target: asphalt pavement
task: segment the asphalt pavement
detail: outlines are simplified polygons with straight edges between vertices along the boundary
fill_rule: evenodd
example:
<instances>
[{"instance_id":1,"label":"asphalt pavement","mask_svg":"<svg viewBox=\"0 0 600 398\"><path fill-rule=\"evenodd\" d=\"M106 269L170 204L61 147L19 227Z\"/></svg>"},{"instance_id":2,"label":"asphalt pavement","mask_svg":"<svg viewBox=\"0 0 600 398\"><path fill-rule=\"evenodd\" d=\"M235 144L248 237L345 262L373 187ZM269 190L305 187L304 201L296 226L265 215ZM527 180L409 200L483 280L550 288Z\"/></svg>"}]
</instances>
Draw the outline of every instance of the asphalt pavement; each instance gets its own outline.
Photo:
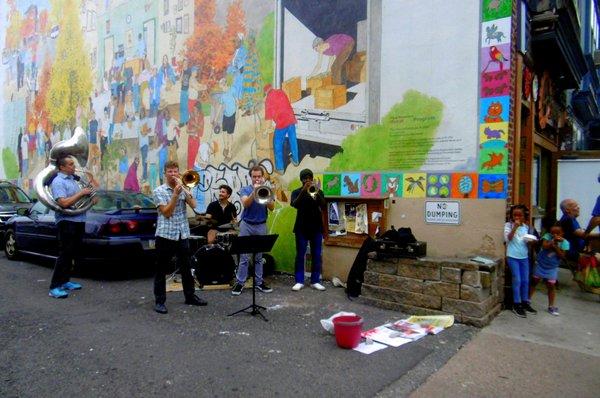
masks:
<instances>
[{"instance_id":1,"label":"asphalt pavement","mask_svg":"<svg viewBox=\"0 0 600 398\"><path fill-rule=\"evenodd\" d=\"M342 289L326 283L327 291L320 292L307 288L292 293L293 277L279 274L270 279L274 292L269 294L257 293L257 303L266 307L267 322L245 313L230 317L226 315L251 304L251 292L246 289L240 297L233 297L228 290L200 291L199 295L210 303L207 307L184 306L182 292L167 294L168 315L153 312L152 278L148 273L130 274L94 272L75 277L85 287L62 300L48 298L48 286L52 271L47 261L9 261L1 254L0 262L0 397L68 396L74 394L93 397L137 397L170 396L182 397L281 396L365 397L392 391L395 396L406 396L447 362L478 330L474 328L457 324L436 336L430 336L398 348L390 348L368 355L338 348L333 337L322 328L319 321L339 311L352 311L364 317L364 328L371 328L393 320L404 318L406 314L380 309L347 299Z\"/></svg>"}]
</instances>

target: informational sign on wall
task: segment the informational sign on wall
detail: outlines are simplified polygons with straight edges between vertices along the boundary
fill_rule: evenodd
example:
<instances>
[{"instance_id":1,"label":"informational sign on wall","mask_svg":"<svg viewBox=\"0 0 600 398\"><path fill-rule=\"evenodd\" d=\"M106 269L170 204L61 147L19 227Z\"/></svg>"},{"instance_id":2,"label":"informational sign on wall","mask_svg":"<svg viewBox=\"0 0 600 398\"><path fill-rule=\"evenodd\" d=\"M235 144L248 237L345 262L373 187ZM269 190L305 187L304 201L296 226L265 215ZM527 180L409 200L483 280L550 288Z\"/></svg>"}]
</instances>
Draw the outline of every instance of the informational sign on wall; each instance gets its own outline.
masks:
<instances>
[{"instance_id":1,"label":"informational sign on wall","mask_svg":"<svg viewBox=\"0 0 600 398\"><path fill-rule=\"evenodd\" d=\"M455 201L425 201L425 219L426 223L431 224L459 225L461 220L460 207L460 203Z\"/></svg>"}]
</instances>

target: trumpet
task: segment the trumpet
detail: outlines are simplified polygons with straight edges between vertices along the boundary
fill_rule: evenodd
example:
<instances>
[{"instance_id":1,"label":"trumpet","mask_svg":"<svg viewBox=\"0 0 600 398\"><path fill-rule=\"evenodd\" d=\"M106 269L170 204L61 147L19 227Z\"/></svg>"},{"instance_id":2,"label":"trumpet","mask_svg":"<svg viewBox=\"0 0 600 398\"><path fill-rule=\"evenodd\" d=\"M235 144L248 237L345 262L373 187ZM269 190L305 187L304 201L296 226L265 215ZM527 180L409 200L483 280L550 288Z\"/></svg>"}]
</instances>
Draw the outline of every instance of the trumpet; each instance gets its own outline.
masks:
<instances>
[{"instance_id":1,"label":"trumpet","mask_svg":"<svg viewBox=\"0 0 600 398\"><path fill-rule=\"evenodd\" d=\"M200 178L199 173L192 169L189 169L175 178L182 187L185 192L188 196L192 196L191 189L198 185Z\"/></svg>"},{"instance_id":2,"label":"trumpet","mask_svg":"<svg viewBox=\"0 0 600 398\"><path fill-rule=\"evenodd\" d=\"M254 193L253 191L254 197L256 202L260 204L268 204L274 201L274 193L272 189L268 186L266 185L261 185L254 188Z\"/></svg>"},{"instance_id":3,"label":"trumpet","mask_svg":"<svg viewBox=\"0 0 600 398\"><path fill-rule=\"evenodd\" d=\"M318 192L318 190L316 184L315 185L314 183L310 185L308 189L308 193L312 198L316 200Z\"/></svg>"}]
</instances>

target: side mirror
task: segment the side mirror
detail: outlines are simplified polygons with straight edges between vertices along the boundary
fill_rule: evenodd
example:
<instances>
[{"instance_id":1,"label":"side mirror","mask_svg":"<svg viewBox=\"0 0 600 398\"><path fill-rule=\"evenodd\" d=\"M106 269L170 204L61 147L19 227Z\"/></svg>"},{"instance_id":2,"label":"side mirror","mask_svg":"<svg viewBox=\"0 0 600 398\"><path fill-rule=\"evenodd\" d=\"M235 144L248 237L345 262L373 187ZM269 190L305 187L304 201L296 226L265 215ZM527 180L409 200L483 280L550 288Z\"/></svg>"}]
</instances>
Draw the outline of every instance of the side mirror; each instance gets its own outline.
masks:
<instances>
[{"instance_id":1,"label":"side mirror","mask_svg":"<svg viewBox=\"0 0 600 398\"><path fill-rule=\"evenodd\" d=\"M32 203L34 203L34 204L38 202L38 199L36 198L32 198Z\"/></svg>"},{"instance_id":2,"label":"side mirror","mask_svg":"<svg viewBox=\"0 0 600 398\"><path fill-rule=\"evenodd\" d=\"M29 213L29 209L25 208L19 208L17 211L17 215L22 216L27 216Z\"/></svg>"}]
</instances>

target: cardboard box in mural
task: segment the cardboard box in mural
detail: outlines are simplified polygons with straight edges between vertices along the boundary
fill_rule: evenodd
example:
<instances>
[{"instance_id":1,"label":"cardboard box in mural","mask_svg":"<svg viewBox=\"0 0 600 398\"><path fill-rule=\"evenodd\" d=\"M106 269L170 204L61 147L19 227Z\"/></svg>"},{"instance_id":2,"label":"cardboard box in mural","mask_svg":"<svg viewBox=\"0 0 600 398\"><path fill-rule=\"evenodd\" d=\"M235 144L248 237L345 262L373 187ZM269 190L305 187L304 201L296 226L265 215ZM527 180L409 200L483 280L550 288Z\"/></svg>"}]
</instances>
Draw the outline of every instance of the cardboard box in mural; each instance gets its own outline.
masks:
<instances>
[{"instance_id":1,"label":"cardboard box in mural","mask_svg":"<svg viewBox=\"0 0 600 398\"><path fill-rule=\"evenodd\" d=\"M405 197L502 198L506 196L508 114L510 75L510 9L508 0L484 0L459 9L441 0L432 0L430 6L414 1L320 0L172 0L168 1L12 0L0 4L2 56L0 71L2 175L30 191L32 178L47 164L50 147L71 135L75 126L82 126L89 137L88 169L100 179L103 188L149 193L163 181L161 171L166 160L178 160L181 170L196 169L202 178L195 192L200 212L217 196L219 184L232 185L236 207L241 208L237 191L249 182L248 169L257 162L265 166L277 198L277 208L269 220L270 231L281 235L273 252L281 269L293 270L294 241L291 231L296 212L289 206L289 193L299 186L298 171L307 166L317 172L327 195L361 197ZM295 117L279 117L290 106ZM483 11L482 24L474 26Z\"/></svg>"}]
</instances>

